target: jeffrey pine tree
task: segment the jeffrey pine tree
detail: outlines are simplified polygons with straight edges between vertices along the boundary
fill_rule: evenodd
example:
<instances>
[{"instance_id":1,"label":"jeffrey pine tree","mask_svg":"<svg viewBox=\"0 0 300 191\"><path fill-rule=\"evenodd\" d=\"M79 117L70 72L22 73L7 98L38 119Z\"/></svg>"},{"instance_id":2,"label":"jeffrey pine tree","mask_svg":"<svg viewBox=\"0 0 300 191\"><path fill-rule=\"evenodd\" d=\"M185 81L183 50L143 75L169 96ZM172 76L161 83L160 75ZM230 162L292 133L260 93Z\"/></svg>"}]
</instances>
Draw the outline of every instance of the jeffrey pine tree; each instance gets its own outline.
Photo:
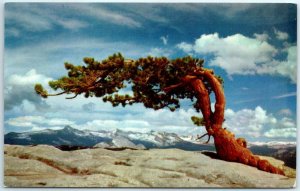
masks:
<instances>
[{"instance_id":1,"label":"jeffrey pine tree","mask_svg":"<svg viewBox=\"0 0 300 191\"><path fill-rule=\"evenodd\" d=\"M190 99L196 111L201 112L203 117L192 116L191 119L197 125L202 125L206 128L208 138L213 137L218 157L223 160L237 162L256 167L261 170L277 174L285 175L282 170L273 166L267 161L261 159L246 148L246 143L245 139L241 138L236 139L234 134L222 126L224 120L225 98L223 88L223 81L221 77L214 74L214 71L203 67L204 60L190 57L191 56L170 60L165 57L155 58L154 57L140 58L136 60L126 59L119 53L111 56L101 62L97 61L92 58L83 58L85 65L74 65L70 63L65 63L65 67L68 72L68 76L64 76L57 80L49 82L49 86L54 90L60 90L60 92L55 94L50 94L39 84L35 84L35 91L44 98L65 94L73 94L66 99L71 99L81 94L87 97L102 97L104 102L110 102L114 106L122 105L123 107L137 103L141 103L147 108L151 108L155 110L166 108L174 111L180 107L179 99ZM132 89L132 95L120 95L119 90L127 87ZM214 94L215 100L214 111L212 111L210 97L211 92Z\"/></svg>"}]
</instances>

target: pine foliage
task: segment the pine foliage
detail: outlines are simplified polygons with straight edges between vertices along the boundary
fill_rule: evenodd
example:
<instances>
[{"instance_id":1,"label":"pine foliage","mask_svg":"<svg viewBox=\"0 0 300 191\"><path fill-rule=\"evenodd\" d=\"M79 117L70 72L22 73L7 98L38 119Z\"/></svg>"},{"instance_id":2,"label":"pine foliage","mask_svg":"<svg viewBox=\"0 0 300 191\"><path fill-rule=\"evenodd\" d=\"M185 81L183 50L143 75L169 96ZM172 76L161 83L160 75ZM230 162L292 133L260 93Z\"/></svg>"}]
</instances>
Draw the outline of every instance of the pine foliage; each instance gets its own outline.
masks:
<instances>
[{"instance_id":1,"label":"pine foliage","mask_svg":"<svg viewBox=\"0 0 300 191\"><path fill-rule=\"evenodd\" d=\"M68 72L68 75L56 80L49 82L49 86L54 90L60 90L61 92L57 94L48 94L40 84L36 84L35 89L38 94L45 98L52 95L69 94L74 94L73 98L82 93L86 98L91 97L101 97L104 102L110 102L114 106L123 105L121 106L131 105L135 103L143 103L146 108L151 108L157 110L166 107L173 111L180 107L179 99L189 99L193 101L195 98L195 92L187 86L183 86L179 88L172 89L171 91L163 91L168 87L181 82L182 78L188 75L197 75L196 71L205 70L203 67L204 60L189 56L170 60L165 57L149 57L132 60L126 59L119 53L108 57L100 62L92 58L87 57L83 59L84 65L74 65L70 63L65 63L65 68ZM133 93L129 94L121 94L119 90L124 89L128 90L130 87ZM208 83L204 80L207 89L210 93L211 88ZM196 102L194 106L199 112Z\"/></svg>"}]
</instances>

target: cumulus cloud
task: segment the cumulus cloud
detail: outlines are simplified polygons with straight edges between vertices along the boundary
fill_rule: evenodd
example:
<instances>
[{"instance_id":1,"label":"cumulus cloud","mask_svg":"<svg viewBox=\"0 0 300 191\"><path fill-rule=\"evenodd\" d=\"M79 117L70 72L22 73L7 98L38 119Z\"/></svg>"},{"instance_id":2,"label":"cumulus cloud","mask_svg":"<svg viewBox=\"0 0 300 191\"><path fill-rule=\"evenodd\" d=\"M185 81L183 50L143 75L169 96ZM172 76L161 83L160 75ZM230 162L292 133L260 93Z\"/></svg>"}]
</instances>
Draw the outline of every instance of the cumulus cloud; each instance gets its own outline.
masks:
<instances>
[{"instance_id":1,"label":"cumulus cloud","mask_svg":"<svg viewBox=\"0 0 300 191\"><path fill-rule=\"evenodd\" d=\"M291 119L286 117L279 119L275 117L271 114L268 114L266 110L259 106L257 106L254 110L248 109L243 109L238 111L234 111L230 109L226 109L225 114L226 122L225 120L224 126L230 129L239 136L247 136L257 138L261 137L274 138L294 138L296 135L296 127L295 122Z\"/></svg>"},{"instance_id":2,"label":"cumulus cloud","mask_svg":"<svg viewBox=\"0 0 300 191\"><path fill-rule=\"evenodd\" d=\"M237 34L223 38L220 38L216 32L215 34L203 35L198 39L196 40L195 44L194 49L196 53L201 53L208 54L210 53L215 55L215 58L209 63L213 66L217 66L221 67L226 70L228 74L254 74L257 68L257 64L270 61L272 56L272 55L276 53L276 49L272 46L266 42L262 42L252 38L250 38L240 34Z\"/></svg>"},{"instance_id":3,"label":"cumulus cloud","mask_svg":"<svg viewBox=\"0 0 300 191\"><path fill-rule=\"evenodd\" d=\"M297 131L296 128L286 128L282 129L272 129L264 134L266 137L271 138L296 138Z\"/></svg>"},{"instance_id":4,"label":"cumulus cloud","mask_svg":"<svg viewBox=\"0 0 300 191\"><path fill-rule=\"evenodd\" d=\"M267 42L268 35L264 34L254 34L255 38L247 37L241 34L237 34L225 37L224 38L220 37L218 33L212 34L203 34L196 40L194 44L190 44L183 42L176 46L187 53L194 52L200 55L211 55L214 57L209 62L209 66L216 66L222 68L230 75L238 74L241 75L267 74L284 76L290 78L294 84L296 81L296 68L297 64L296 59L296 46L292 46L286 49L287 55L286 60L280 61L275 59L275 57L279 51L272 45Z\"/></svg>"},{"instance_id":5,"label":"cumulus cloud","mask_svg":"<svg viewBox=\"0 0 300 191\"><path fill-rule=\"evenodd\" d=\"M276 122L276 118L267 115L265 110L264 110L259 106L254 109L256 110L245 109L235 112L231 109L227 109L225 112L225 116L226 120L224 124L226 126L233 129L233 132L240 135L241 134L246 134L250 136L256 137L260 137L261 136L261 132L265 124L275 124Z\"/></svg>"},{"instance_id":6,"label":"cumulus cloud","mask_svg":"<svg viewBox=\"0 0 300 191\"><path fill-rule=\"evenodd\" d=\"M287 40L289 37L288 33L280 31L275 28L274 27L274 32L275 34L277 39L282 40Z\"/></svg>"},{"instance_id":7,"label":"cumulus cloud","mask_svg":"<svg viewBox=\"0 0 300 191\"><path fill-rule=\"evenodd\" d=\"M189 44L185 42L182 42L178 44L177 43L176 47L182 50L187 53L190 53L193 49L193 45Z\"/></svg>"},{"instance_id":8,"label":"cumulus cloud","mask_svg":"<svg viewBox=\"0 0 300 191\"><path fill-rule=\"evenodd\" d=\"M275 128L273 128L265 132L264 135L265 136L269 138L296 138L297 132L296 123L292 120L290 118L284 117L276 124Z\"/></svg>"},{"instance_id":9,"label":"cumulus cloud","mask_svg":"<svg viewBox=\"0 0 300 191\"><path fill-rule=\"evenodd\" d=\"M43 84L47 84L48 81L52 79L41 74L38 74L35 69L32 69L29 71L24 75L19 75L15 74L11 75L9 79L8 80L8 84L24 86L28 84L34 84L38 82Z\"/></svg>"},{"instance_id":10,"label":"cumulus cloud","mask_svg":"<svg viewBox=\"0 0 300 191\"><path fill-rule=\"evenodd\" d=\"M20 106L19 107L23 104L25 100L30 103L34 105L37 109L41 109L47 107L48 107L44 100L40 99L42 98L36 94L34 90L34 84L36 83L47 84L48 81L52 79L41 74L38 74L35 69L33 69L29 71L24 75L20 75L16 74L9 76L5 83L4 96L4 104L5 110L9 110L16 106Z\"/></svg>"},{"instance_id":11,"label":"cumulus cloud","mask_svg":"<svg viewBox=\"0 0 300 191\"><path fill-rule=\"evenodd\" d=\"M274 74L278 74L282 76L289 77L293 83L296 83L297 81L297 48L296 46L292 46L283 51L287 52L287 56L286 60L281 61L275 60L274 59L271 63L263 65L262 66L258 71L258 73L265 73Z\"/></svg>"}]
</instances>

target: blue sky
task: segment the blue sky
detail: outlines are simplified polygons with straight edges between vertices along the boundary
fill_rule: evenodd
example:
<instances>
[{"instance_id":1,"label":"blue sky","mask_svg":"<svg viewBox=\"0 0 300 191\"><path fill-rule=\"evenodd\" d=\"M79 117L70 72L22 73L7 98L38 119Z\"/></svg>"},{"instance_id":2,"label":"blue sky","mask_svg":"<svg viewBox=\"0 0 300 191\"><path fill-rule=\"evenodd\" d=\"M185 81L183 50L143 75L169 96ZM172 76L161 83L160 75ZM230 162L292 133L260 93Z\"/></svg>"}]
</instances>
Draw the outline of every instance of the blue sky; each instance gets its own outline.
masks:
<instances>
[{"instance_id":1,"label":"blue sky","mask_svg":"<svg viewBox=\"0 0 300 191\"><path fill-rule=\"evenodd\" d=\"M181 109L172 113L167 110L153 111L140 105L123 108L112 108L110 104L104 103L99 99L94 98L88 99L81 97L71 100L65 100L63 96L46 99L42 99L36 95L33 89L35 83L39 82L46 85L48 81L66 74L63 64L66 61L76 64L82 64L82 58L88 56L100 60L116 52L121 52L125 57L134 59L150 55L174 58L189 55L205 59L205 66L212 69L225 80L224 86L227 102L225 114L226 120L224 125L239 137L245 137L251 141L296 141L296 91L297 57L296 6L289 4L180 4L171 3L167 4L101 3L80 4L54 3L50 4L42 3L8 3L5 5L4 104L5 108L4 119L5 132L40 130L47 128L57 129L70 125L76 128L97 130L118 128L126 130L145 131L153 130L173 132L184 135L199 134L205 133L203 127L194 127L190 119L191 115L198 115L185 100Z\"/></svg>"}]
</instances>

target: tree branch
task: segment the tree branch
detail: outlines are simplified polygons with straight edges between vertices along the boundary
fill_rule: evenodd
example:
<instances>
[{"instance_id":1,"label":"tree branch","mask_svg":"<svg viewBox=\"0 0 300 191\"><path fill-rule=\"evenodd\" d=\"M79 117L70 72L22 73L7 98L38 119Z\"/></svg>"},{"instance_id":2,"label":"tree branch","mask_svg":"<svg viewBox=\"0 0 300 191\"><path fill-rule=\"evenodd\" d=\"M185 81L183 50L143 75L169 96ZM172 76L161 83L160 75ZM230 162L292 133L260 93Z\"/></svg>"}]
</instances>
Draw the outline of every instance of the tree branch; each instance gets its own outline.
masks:
<instances>
[{"instance_id":1,"label":"tree branch","mask_svg":"<svg viewBox=\"0 0 300 191\"><path fill-rule=\"evenodd\" d=\"M79 94L76 94L72 97L66 97L66 99L72 99L76 98Z\"/></svg>"},{"instance_id":2,"label":"tree branch","mask_svg":"<svg viewBox=\"0 0 300 191\"><path fill-rule=\"evenodd\" d=\"M56 94L47 94L47 96L56 96L61 95L66 93L68 91L64 91Z\"/></svg>"},{"instance_id":3,"label":"tree branch","mask_svg":"<svg viewBox=\"0 0 300 191\"><path fill-rule=\"evenodd\" d=\"M174 85L172 85L167 87L162 90L166 93L168 93L174 89L175 89L184 85L185 83L182 82Z\"/></svg>"},{"instance_id":4,"label":"tree branch","mask_svg":"<svg viewBox=\"0 0 300 191\"><path fill-rule=\"evenodd\" d=\"M205 134L201 136L196 138L196 140L198 140L208 135L208 133L205 133Z\"/></svg>"},{"instance_id":5,"label":"tree branch","mask_svg":"<svg viewBox=\"0 0 300 191\"><path fill-rule=\"evenodd\" d=\"M205 133L205 134L201 136L196 138L196 140L200 140L202 138L206 136L208 136L208 140L205 142L206 144L209 143L211 137L212 136L207 133Z\"/></svg>"}]
</instances>

